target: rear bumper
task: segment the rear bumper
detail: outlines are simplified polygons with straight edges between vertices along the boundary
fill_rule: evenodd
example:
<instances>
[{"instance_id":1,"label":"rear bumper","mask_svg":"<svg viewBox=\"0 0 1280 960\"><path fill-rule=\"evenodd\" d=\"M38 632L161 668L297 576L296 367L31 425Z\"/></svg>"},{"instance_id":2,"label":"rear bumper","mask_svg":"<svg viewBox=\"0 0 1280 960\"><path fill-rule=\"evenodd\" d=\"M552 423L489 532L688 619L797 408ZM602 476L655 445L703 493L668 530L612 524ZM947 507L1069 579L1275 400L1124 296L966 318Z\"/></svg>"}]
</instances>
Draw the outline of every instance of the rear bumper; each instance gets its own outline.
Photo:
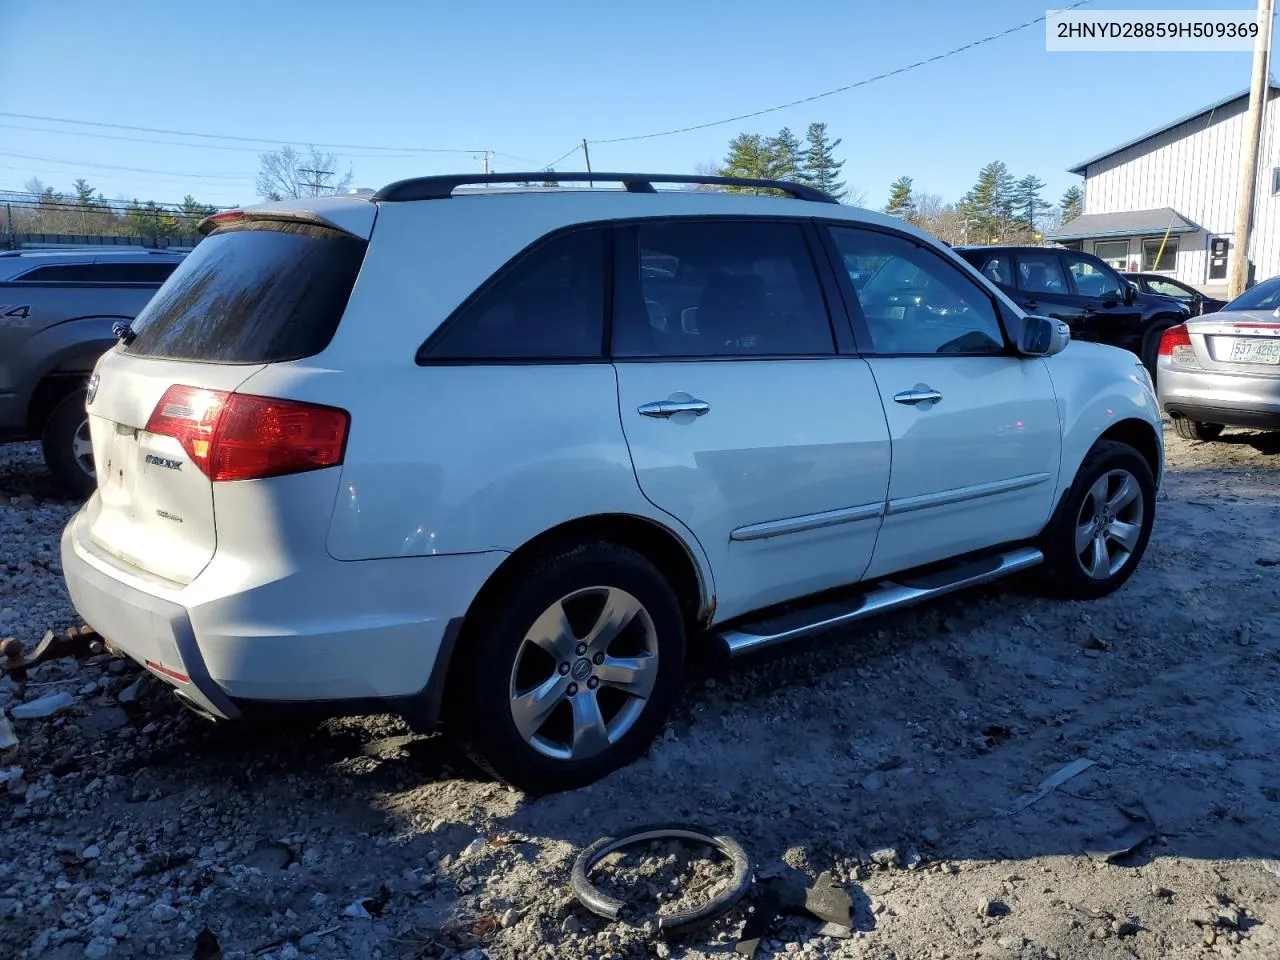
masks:
<instances>
[{"instance_id":1,"label":"rear bumper","mask_svg":"<svg viewBox=\"0 0 1280 960\"><path fill-rule=\"evenodd\" d=\"M1161 407L1168 415L1203 422L1263 429L1280 429L1280 377L1264 377L1189 370L1162 363L1158 371L1158 393Z\"/></svg>"},{"instance_id":2,"label":"rear bumper","mask_svg":"<svg viewBox=\"0 0 1280 960\"><path fill-rule=\"evenodd\" d=\"M287 576L256 584L238 560L224 567L216 556L196 580L186 586L152 578L106 555L89 540L80 512L70 521L62 537L62 565L69 592L79 615L114 647L138 662L215 717L235 719L256 706L332 707L324 712L358 712L372 704L411 700L437 700L442 678L435 669L476 593L506 555L500 552L348 562L324 558L311 565L294 567Z\"/></svg>"}]
</instances>

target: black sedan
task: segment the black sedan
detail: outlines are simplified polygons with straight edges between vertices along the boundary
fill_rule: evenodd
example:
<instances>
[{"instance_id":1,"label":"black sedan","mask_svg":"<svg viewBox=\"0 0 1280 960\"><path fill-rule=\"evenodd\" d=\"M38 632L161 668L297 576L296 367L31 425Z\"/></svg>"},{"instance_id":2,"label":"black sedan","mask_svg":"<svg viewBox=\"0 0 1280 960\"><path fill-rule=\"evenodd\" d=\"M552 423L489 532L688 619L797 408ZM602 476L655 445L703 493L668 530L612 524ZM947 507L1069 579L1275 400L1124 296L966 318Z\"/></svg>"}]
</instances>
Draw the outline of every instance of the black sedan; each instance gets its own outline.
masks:
<instances>
[{"instance_id":1,"label":"black sedan","mask_svg":"<svg viewBox=\"0 0 1280 960\"><path fill-rule=\"evenodd\" d=\"M1226 301L1208 296L1185 283L1160 274L1152 273L1127 273L1122 275L1137 286L1141 292L1176 298L1188 306L1193 316L1197 316L1217 312L1225 306Z\"/></svg>"}]
</instances>

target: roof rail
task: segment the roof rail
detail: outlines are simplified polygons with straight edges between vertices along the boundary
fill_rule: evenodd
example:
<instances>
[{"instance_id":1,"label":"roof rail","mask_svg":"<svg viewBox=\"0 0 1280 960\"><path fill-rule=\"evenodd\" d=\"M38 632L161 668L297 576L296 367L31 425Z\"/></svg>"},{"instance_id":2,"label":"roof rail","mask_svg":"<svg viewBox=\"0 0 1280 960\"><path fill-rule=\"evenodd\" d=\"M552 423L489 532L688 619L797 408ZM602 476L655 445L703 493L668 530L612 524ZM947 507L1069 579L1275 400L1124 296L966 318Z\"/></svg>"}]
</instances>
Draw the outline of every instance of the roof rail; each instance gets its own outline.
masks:
<instances>
[{"instance_id":1,"label":"roof rail","mask_svg":"<svg viewBox=\"0 0 1280 960\"><path fill-rule=\"evenodd\" d=\"M594 173L545 171L492 174L464 174L427 176L397 181L381 188L371 198L376 201L409 201L450 198L457 187L470 185L539 182L621 182L628 193L654 193L654 183L690 184L765 188L779 191L801 200L826 203L839 203L831 195L810 186L776 180L691 174Z\"/></svg>"}]
</instances>

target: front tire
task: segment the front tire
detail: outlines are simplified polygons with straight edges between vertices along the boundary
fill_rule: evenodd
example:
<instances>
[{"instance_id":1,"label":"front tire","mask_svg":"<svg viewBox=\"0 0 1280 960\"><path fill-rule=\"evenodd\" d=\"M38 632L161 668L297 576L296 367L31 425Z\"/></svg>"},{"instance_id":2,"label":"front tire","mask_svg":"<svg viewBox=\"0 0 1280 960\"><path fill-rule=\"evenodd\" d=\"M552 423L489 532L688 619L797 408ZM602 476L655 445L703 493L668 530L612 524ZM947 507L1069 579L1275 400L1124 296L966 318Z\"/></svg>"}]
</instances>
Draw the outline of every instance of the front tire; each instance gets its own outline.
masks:
<instances>
[{"instance_id":1,"label":"front tire","mask_svg":"<svg viewBox=\"0 0 1280 960\"><path fill-rule=\"evenodd\" d=\"M1185 439L1208 442L1218 439L1224 430L1224 425L1194 421L1183 417L1172 418L1173 427L1177 435Z\"/></svg>"},{"instance_id":2,"label":"front tire","mask_svg":"<svg viewBox=\"0 0 1280 960\"><path fill-rule=\"evenodd\" d=\"M45 423L41 436L42 451L46 464L59 487L70 497L83 500L90 496L96 487L96 475L89 432L88 416L85 409L86 391L83 387L71 392L54 407Z\"/></svg>"},{"instance_id":3,"label":"front tire","mask_svg":"<svg viewBox=\"0 0 1280 960\"><path fill-rule=\"evenodd\" d=\"M1155 485L1151 466L1137 450L1124 443L1104 440L1094 444L1041 539L1047 583L1054 592L1073 599L1096 599L1114 592L1129 579L1146 551L1154 521Z\"/></svg>"},{"instance_id":4,"label":"front tire","mask_svg":"<svg viewBox=\"0 0 1280 960\"><path fill-rule=\"evenodd\" d=\"M480 766L502 780L528 792L541 793L570 789L593 782L641 755L664 724L681 687L686 631L677 598L661 572L646 558L626 548L599 541L545 554L504 580L505 588L465 631L454 656L463 658L447 692L448 721L464 751Z\"/></svg>"}]
</instances>

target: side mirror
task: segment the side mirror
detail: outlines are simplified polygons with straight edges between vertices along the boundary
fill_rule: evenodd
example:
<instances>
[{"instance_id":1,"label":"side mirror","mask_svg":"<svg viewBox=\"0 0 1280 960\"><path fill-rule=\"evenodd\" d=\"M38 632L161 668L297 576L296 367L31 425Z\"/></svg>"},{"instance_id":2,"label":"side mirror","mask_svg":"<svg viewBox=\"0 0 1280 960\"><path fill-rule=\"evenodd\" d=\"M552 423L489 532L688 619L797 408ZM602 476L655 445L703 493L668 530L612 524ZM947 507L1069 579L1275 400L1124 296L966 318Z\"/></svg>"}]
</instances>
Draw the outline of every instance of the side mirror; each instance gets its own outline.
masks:
<instances>
[{"instance_id":1,"label":"side mirror","mask_svg":"<svg viewBox=\"0 0 1280 960\"><path fill-rule=\"evenodd\" d=\"M1028 356L1051 356L1063 351L1070 342L1070 330L1066 323L1050 317L1029 315L1024 318L1023 330L1018 343L1019 352Z\"/></svg>"},{"instance_id":2,"label":"side mirror","mask_svg":"<svg viewBox=\"0 0 1280 960\"><path fill-rule=\"evenodd\" d=\"M1125 280L1124 285L1124 291L1123 300L1126 306L1134 303L1136 296L1139 291L1137 286L1131 282Z\"/></svg>"}]
</instances>

